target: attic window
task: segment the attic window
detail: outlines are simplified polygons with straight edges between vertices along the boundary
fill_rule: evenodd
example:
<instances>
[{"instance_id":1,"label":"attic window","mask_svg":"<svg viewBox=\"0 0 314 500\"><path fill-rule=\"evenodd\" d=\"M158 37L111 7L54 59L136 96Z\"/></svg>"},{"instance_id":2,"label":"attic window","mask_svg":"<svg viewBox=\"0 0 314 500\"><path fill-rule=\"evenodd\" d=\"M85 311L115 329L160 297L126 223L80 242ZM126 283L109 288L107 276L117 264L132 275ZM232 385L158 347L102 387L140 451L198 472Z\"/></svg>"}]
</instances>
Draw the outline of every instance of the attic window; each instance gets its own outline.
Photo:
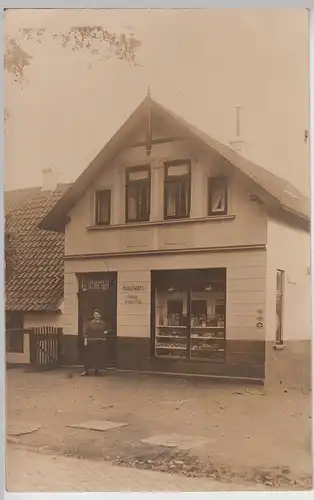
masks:
<instances>
[{"instance_id":1,"label":"attic window","mask_svg":"<svg viewBox=\"0 0 314 500\"><path fill-rule=\"evenodd\" d=\"M189 160L179 160L165 164L164 193L164 219L174 219L187 218L190 216L191 194L191 164Z\"/></svg>"},{"instance_id":2,"label":"attic window","mask_svg":"<svg viewBox=\"0 0 314 500\"><path fill-rule=\"evenodd\" d=\"M213 177L208 179L208 215L226 215L228 211L228 188L227 179L224 177Z\"/></svg>"},{"instance_id":3,"label":"attic window","mask_svg":"<svg viewBox=\"0 0 314 500\"><path fill-rule=\"evenodd\" d=\"M148 221L150 217L150 169L149 165L144 167L134 167L127 169L126 176L126 222L135 222Z\"/></svg>"},{"instance_id":4,"label":"attic window","mask_svg":"<svg viewBox=\"0 0 314 500\"><path fill-rule=\"evenodd\" d=\"M104 189L102 190L96 191L95 198L95 221L96 225L109 225L111 216L111 191L108 189Z\"/></svg>"}]
</instances>

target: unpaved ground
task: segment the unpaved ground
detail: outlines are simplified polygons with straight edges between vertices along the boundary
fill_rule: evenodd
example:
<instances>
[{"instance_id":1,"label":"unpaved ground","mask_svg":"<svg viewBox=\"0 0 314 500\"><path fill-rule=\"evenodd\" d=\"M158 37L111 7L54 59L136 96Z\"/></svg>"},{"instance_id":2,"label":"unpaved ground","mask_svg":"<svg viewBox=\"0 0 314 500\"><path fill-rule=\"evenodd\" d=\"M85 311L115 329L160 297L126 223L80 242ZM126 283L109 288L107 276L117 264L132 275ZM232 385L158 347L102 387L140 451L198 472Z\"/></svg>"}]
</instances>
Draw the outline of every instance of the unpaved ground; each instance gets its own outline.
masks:
<instances>
[{"instance_id":1,"label":"unpaved ground","mask_svg":"<svg viewBox=\"0 0 314 500\"><path fill-rule=\"evenodd\" d=\"M206 478L183 478L176 474L169 474L152 471L137 470L124 467L117 467L106 462L87 459L80 459L47 453L40 453L17 447L9 444L7 453L8 471L6 485L8 491L13 492L106 492L120 491L139 492L160 491L165 492L234 491L252 490L257 489L256 485L252 485L226 484ZM261 485L257 490L264 490Z\"/></svg>"},{"instance_id":2,"label":"unpaved ground","mask_svg":"<svg viewBox=\"0 0 314 500\"><path fill-rule=\"evenodd\" d=\"M21 370L9 370L7 375L8 399L8 423L38 423L42 426L37 432L17 437L18 441L37 448L44 447L56 453L105 460L121 465L172 472L187 476L206 476L224 482L241 482L260 483L281 488L311 488L312 461L311 456L311 396L286 387L276 390L223 385L211 381L174 379L145 376L111 374L102 378L81 378L76 375L69 377L69 372L53 372L40 374L26 373ZM189 451L180 452L176 449L144 445L141 440L148 437L168 433L182 434L204 437L208 440L207 444ZM126 422L128 426L104 432L76 429L66 426L88 420L104 420Z\"/></svg>"}]
</instances>

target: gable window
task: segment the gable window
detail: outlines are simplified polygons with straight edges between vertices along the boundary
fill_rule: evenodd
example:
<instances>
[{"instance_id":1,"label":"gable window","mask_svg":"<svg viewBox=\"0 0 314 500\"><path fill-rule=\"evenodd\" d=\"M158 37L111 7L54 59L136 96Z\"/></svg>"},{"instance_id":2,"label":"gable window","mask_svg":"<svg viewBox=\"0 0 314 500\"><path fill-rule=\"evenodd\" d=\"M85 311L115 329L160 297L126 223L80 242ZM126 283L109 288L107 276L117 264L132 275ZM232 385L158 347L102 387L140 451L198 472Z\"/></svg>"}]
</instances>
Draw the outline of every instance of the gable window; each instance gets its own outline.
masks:
<instances>
[{"instance_id":1,"label":"gable window","mask_svg":"<svg viewBox=\"0 0 314 500\"><path fill-rule=\"evenodd\" d=\"M133 167L127 170L126 175L126 222L133 222L148 221L150 217L150 168L148 167Z\"/></svg>"},{"instance_id":2,"label":"gable window","mask_svg":"<svg viewBox=\"0 0 314 500\"><path fill-rule=\"evenodd\" d=\"M208 179L208 215L226 215L228 211L228 188L227 179L224 177L214 177Z\"/></svg>"},{"instance_id":3,"label":"gable window","mask_svg":"<svg viewBox=\"0 0 314 500\"><path fill-rule=\"evenodd\" d=\"M178 161L165 164L164 193L164 219L175 219L186 218L190 216L191 190L191 164L189 160L183 160L185 161L178 160Z\"/></svg>"},{"instance_id":4,"label":"gable window","mask_svg":"<svg viewBox=\"0 0 314 500\"><path fill-rule=\"evenodd\" d=\"M111 191L108 189L104 189L102 190L96 191L95 198L95 221L96 225L109 225L111 216Z\"/></svg>"}]
</instances>

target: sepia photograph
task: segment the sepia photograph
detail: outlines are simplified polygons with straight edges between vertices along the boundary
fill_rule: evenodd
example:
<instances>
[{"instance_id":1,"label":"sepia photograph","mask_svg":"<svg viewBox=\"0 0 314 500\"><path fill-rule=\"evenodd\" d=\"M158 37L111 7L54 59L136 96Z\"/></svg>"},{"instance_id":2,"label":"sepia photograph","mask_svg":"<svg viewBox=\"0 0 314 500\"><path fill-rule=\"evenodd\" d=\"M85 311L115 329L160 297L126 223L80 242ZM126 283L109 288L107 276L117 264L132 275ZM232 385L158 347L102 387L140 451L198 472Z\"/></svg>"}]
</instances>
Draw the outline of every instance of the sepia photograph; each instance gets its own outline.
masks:
<instances>
[{"instance_id":1,"label":"sepia photograph","mask_svg":"<svg viewBox=\"0 0 314 500\"><path fill-rule=\"evenodd\" d=\"M310 34L308 9L192 9L4 9L4 205L6 417L6 489L10 492L267 492L312 490L312 363L310 209Z\"/></svg>"}]
</instances>

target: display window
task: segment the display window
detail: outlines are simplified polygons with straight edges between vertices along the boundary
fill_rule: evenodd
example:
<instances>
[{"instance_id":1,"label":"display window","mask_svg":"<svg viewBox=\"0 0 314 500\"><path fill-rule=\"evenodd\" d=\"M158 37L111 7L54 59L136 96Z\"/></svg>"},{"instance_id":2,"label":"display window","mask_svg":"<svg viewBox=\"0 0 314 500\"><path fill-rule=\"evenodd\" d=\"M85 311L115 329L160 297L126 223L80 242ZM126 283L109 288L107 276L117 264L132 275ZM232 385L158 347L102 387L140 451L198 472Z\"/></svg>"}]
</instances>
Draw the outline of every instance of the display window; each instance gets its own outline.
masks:
<instances>
[{"instance_id":1,"label":"display window","mask_svg":"<svg viewBox=\"0 0 314 500\"><path fill-rule=\"evenodd\" d=\"M189 271L185 270L179 271L156 272L152 274L153 292L153 336L155 357L178 359L224 361L225 345L225 338L226 306L225 299L226 273L225 269L204 269Z\"/></svg>"}]
</instances>

